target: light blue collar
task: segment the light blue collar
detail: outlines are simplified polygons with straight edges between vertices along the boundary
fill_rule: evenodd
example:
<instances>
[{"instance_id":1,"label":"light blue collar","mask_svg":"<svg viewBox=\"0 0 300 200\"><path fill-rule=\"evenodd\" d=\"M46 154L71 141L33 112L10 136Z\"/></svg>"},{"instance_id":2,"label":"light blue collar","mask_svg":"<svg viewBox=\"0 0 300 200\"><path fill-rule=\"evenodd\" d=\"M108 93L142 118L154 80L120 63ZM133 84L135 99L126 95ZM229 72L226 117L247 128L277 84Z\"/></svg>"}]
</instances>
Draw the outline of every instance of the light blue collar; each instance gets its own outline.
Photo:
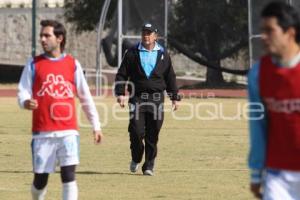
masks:
<instances>
[{"instance_id":1,"label":"light blue collar","mask_svg":"<svg viewBox=\"0 0 300 200\"><path fill-rule=\"evenodd\" d=\"M272 57L272 62L280 66L281 67L292 68L296 66L300 61L300 53L299 53L293 57L290 61L286 62L281 61L275 57Z\"/></svg>"},{"instance_id":2,"label":"light blue collar","mask_svg":"<svg viewBox=\"0 0 300 200\"><path fill-rule=\"evenodd\" d=\"M161 46L156 42L155 41L155 46L154 47L151 51L157 51L161 50ZM143 46L141 42L140 42L138 46L138 50L143 51L148 51L150 50L148 50Z\"/></svg>"},{"instance_id":3,"label":"light blue collar","mask_svg":"<svg viewBox=\"0 0 300 200\"><path fill-rule=\"evenodd\" d=\"M50 57L45 54L43 54L43 58L44 57L52 61L56 61L60 60L66 56L66 55L67 54L63 53L59 56L61 57L56 58Z\"/></svg>"}]
</instances>

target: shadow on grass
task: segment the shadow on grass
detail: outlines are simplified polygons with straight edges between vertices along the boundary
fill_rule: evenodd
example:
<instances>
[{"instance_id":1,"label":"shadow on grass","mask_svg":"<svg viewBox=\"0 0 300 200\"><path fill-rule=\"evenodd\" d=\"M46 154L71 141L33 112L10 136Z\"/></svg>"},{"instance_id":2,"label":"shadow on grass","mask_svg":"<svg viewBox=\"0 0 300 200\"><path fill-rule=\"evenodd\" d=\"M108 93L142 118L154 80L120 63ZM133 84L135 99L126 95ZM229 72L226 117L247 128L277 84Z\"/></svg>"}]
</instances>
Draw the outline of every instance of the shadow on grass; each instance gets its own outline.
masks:
<instances>
[{"instance_id":1,"label":"shadow on grass","mask_svg":"<svg viewBox=\"0 0 300 200\"><path fill-rule=\"evenodd\" d=\"M134 176L142 176L142 174L137 174L126 172L104 172L88 171L77 171L76 174L89 175L119 175Z\"/></svg>"},{"instance_id":2,"label":"shadow on grass","mask_svg":"<svg viewBox=\"0 0 300 200\"><path fill-rule=\"evenodd\" d=\"M14 173L21 174L32 173L32 171L28 171L16 170L0 170L0 174L3 173Z\"/></svg>"},{"instance_id":3,"label":"shadow on grass","mask_svg":"<svg viewBox=\"0 0 300 200\"><path fill-rule=\"evenodd\" d=\"M142 176L142 174L136 174L124 172L109 172L87 171L76 171L76 174L87 175L118 175L135 176ZM23 174L32 173L30 174L34 173L32 171L20 170L0 170L0 174L3 173L3 174L7 173L18 174ZM54 173L61 173L58 171L56 172Z\"/></svg>"}]
</instances>

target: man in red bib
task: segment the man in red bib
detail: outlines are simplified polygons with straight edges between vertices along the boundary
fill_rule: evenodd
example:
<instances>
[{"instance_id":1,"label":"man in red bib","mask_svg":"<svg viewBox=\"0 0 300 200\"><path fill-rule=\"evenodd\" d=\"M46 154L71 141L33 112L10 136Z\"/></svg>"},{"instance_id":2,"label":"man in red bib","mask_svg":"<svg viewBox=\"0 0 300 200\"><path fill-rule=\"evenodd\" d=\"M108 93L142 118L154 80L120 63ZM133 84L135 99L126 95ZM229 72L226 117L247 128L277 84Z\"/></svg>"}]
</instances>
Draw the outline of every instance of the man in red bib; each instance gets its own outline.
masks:
<instances>
[{"instance_id":1,"label":"man in red bib","mask_svg":"<svg viewBox=\"0 0 300 200\"><path fill-rule=\"evenodd\" d=\"M95 143L100 143L103 137L101 131L99 117L82 70L80 63L71 56L64 53L64 49L66 41L66 30L62 24L53 20L42 20L41 25L40 40L44 53L29 60L24 69L20 80L19 87L18 100L21 107L32 111L32 131L33 135L32 144L32 152L34 179L31 190L33 200L44 200L46 193L46 187L48 180L49 173L55 172L56 163L59 164L61 171L61 178L63 185L63 189L62 200L78 200L78 190L75 178L75 168L79 163L79 136L76 116L75 97L77 96L82 104L83 109L93 127L93 134Z\"/></svg>"},{"instance_id":2,"label":"man in red bib","mask_svg":"<svg viewBox=\"0 0 300 200\"><path fill-rule=\"evenodd\" d=\"M280 2L274 2L267 5L262 12L262 40L267 54L261 58L258 64L254 65L251 69L248 75L249 98L250 104L250 143L249 166L251 170L251 192L258 198L262 198L265 200L291 200L300 199L300 88L300 48L299 44L300 40L300 18L296 9L287 4Z\"/></svg>"}]
</instances>

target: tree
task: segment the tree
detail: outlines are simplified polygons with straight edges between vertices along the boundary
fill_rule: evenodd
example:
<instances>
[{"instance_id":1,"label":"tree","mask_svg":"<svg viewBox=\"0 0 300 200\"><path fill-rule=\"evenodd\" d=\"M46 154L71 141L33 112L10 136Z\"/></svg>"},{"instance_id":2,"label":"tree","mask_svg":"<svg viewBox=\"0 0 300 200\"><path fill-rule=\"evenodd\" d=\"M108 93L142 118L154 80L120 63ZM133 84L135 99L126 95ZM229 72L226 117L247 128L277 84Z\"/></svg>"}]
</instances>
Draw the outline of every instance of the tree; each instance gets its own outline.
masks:
<instances>
[{"instance_id":1,"label":"tree","mask_svg":"<svg viewBox=\"0 0 300 200\"><path fill-rule=\"evenodd\" d=\"M206 84L211 85L218 85L223 83L222 71L226 71L237 74L245 74L246 70L228 70L221 68L220 63L222 59L235 56L240 50L248 47L248 20L247 15L248 11L247 6L247 1L235 0L199 0L195 1L189 0L178 0L174 7L174 13L172 16L169 39L170 41L170 45L178 49L187 56L200 64L207 66Z\"/></svg>"},{"instance_id":2,"label":"tree","mask_svg":"<svg viewBox=\"0 0 300 200\"><path fill-rule=\"evenodd\" d=\"M106 0L65 0L64 9L64 16L67 22L69 22L73 24L75 28L75 30L79 33L83 31L92 31L96 30L96 27L99 20L99 15L100 17L102 7L105 1ZM107 18L108 20L112 19L113 14L112 10L114 10L115 9L117 4L117 0L111 0L110 11L108 14ZM110 25L108 22L108 26Z\"/></svg>"},{"instance_id":3,"label":"tree","mask_svg":"<svg viewBox=\"0 0 300 200\"><path fill-rule=\"evenodd\" d=\"M248 17L247 1L235 0L178 0L172 8L173 12L170 18L169 35L169 43L171 47L186 55L191 59L202 65L207 66L207 73L206 80L208 85L219 85L224 82L222 72L227 72L235 74L245 74L248 70L235 70L223 68L219 65L222 59L235 56L239 51L248 47ZM77 32L95 30L97 25L104 0L74 0L67 0L64 7L66 20L74 24ZM116 43L116 39L111 36L104 39L103 43L104 51L109 64L116 66L116 52L113 57L110 50L111 42ZM113 18L118 0L111 0L111 5L106 19L110 20ZM116 19L108 22L116 23ZM107 23L106 28L113 24ZM106 45L107 41L109 41L109 45Z\"/></svg>"}]
</instances>

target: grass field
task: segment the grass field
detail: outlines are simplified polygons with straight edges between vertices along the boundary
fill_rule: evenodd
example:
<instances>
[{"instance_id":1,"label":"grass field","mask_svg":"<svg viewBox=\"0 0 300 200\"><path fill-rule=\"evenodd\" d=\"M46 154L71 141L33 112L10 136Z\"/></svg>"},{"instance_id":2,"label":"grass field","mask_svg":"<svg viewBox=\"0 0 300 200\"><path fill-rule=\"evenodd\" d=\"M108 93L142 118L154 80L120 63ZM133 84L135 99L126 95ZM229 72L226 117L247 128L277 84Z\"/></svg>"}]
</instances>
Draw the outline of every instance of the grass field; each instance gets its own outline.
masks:
<instances>
[{"instance_id":1,"label":"grass field","mask_svg":"<svg viewBox=\"0 0 300 200\"><path fill-rule=\"evenodd\" d=\"M186 120L175 120L170 111L166 113L163 128L160 134L159 149L154 178L142 176L140 170L138 174L130 174L128 168L130 159L129 148L129 142L127 130L127 120L115 120L111 109L115 103L113 98L97 100L103 121L105 117L107 122L103 129L105 136L104 142L98 146L93 144L90 128L81 128L81 150L81 162L77 170L77 177L80 199L86 200L151 199L161 199L172 200L181 199L186 200L190 199L211 200L236 200L253 199L248 190L248 174L246 162L248 143L247 121L241 114L237 115L242 119L230 120L226 119L200 120L199 116L203 118L208 116L205 105L215 103L222 109L223 116L233 116L239 110L237 106L246 104L246 99L191 99L182 101L182 106L176 114L177 118L186 118ZM30 131L31 113L18 108L15 98L0 98L0 196L0 200L30 200L30 186L32 181L30 144L31 138ZM48 200L60 200L61 188L59 173L50 176L47 196ZM198 114L198 118L194 116L188 118L190 113L196 110ZM106 105L108 109L105 115L100 106ZM117 115L124 118L128 114L125 112ZM196 107L202 102L203 105ZM166 108L171 107L166 104Z\"/></svg>"}]
</instances>

